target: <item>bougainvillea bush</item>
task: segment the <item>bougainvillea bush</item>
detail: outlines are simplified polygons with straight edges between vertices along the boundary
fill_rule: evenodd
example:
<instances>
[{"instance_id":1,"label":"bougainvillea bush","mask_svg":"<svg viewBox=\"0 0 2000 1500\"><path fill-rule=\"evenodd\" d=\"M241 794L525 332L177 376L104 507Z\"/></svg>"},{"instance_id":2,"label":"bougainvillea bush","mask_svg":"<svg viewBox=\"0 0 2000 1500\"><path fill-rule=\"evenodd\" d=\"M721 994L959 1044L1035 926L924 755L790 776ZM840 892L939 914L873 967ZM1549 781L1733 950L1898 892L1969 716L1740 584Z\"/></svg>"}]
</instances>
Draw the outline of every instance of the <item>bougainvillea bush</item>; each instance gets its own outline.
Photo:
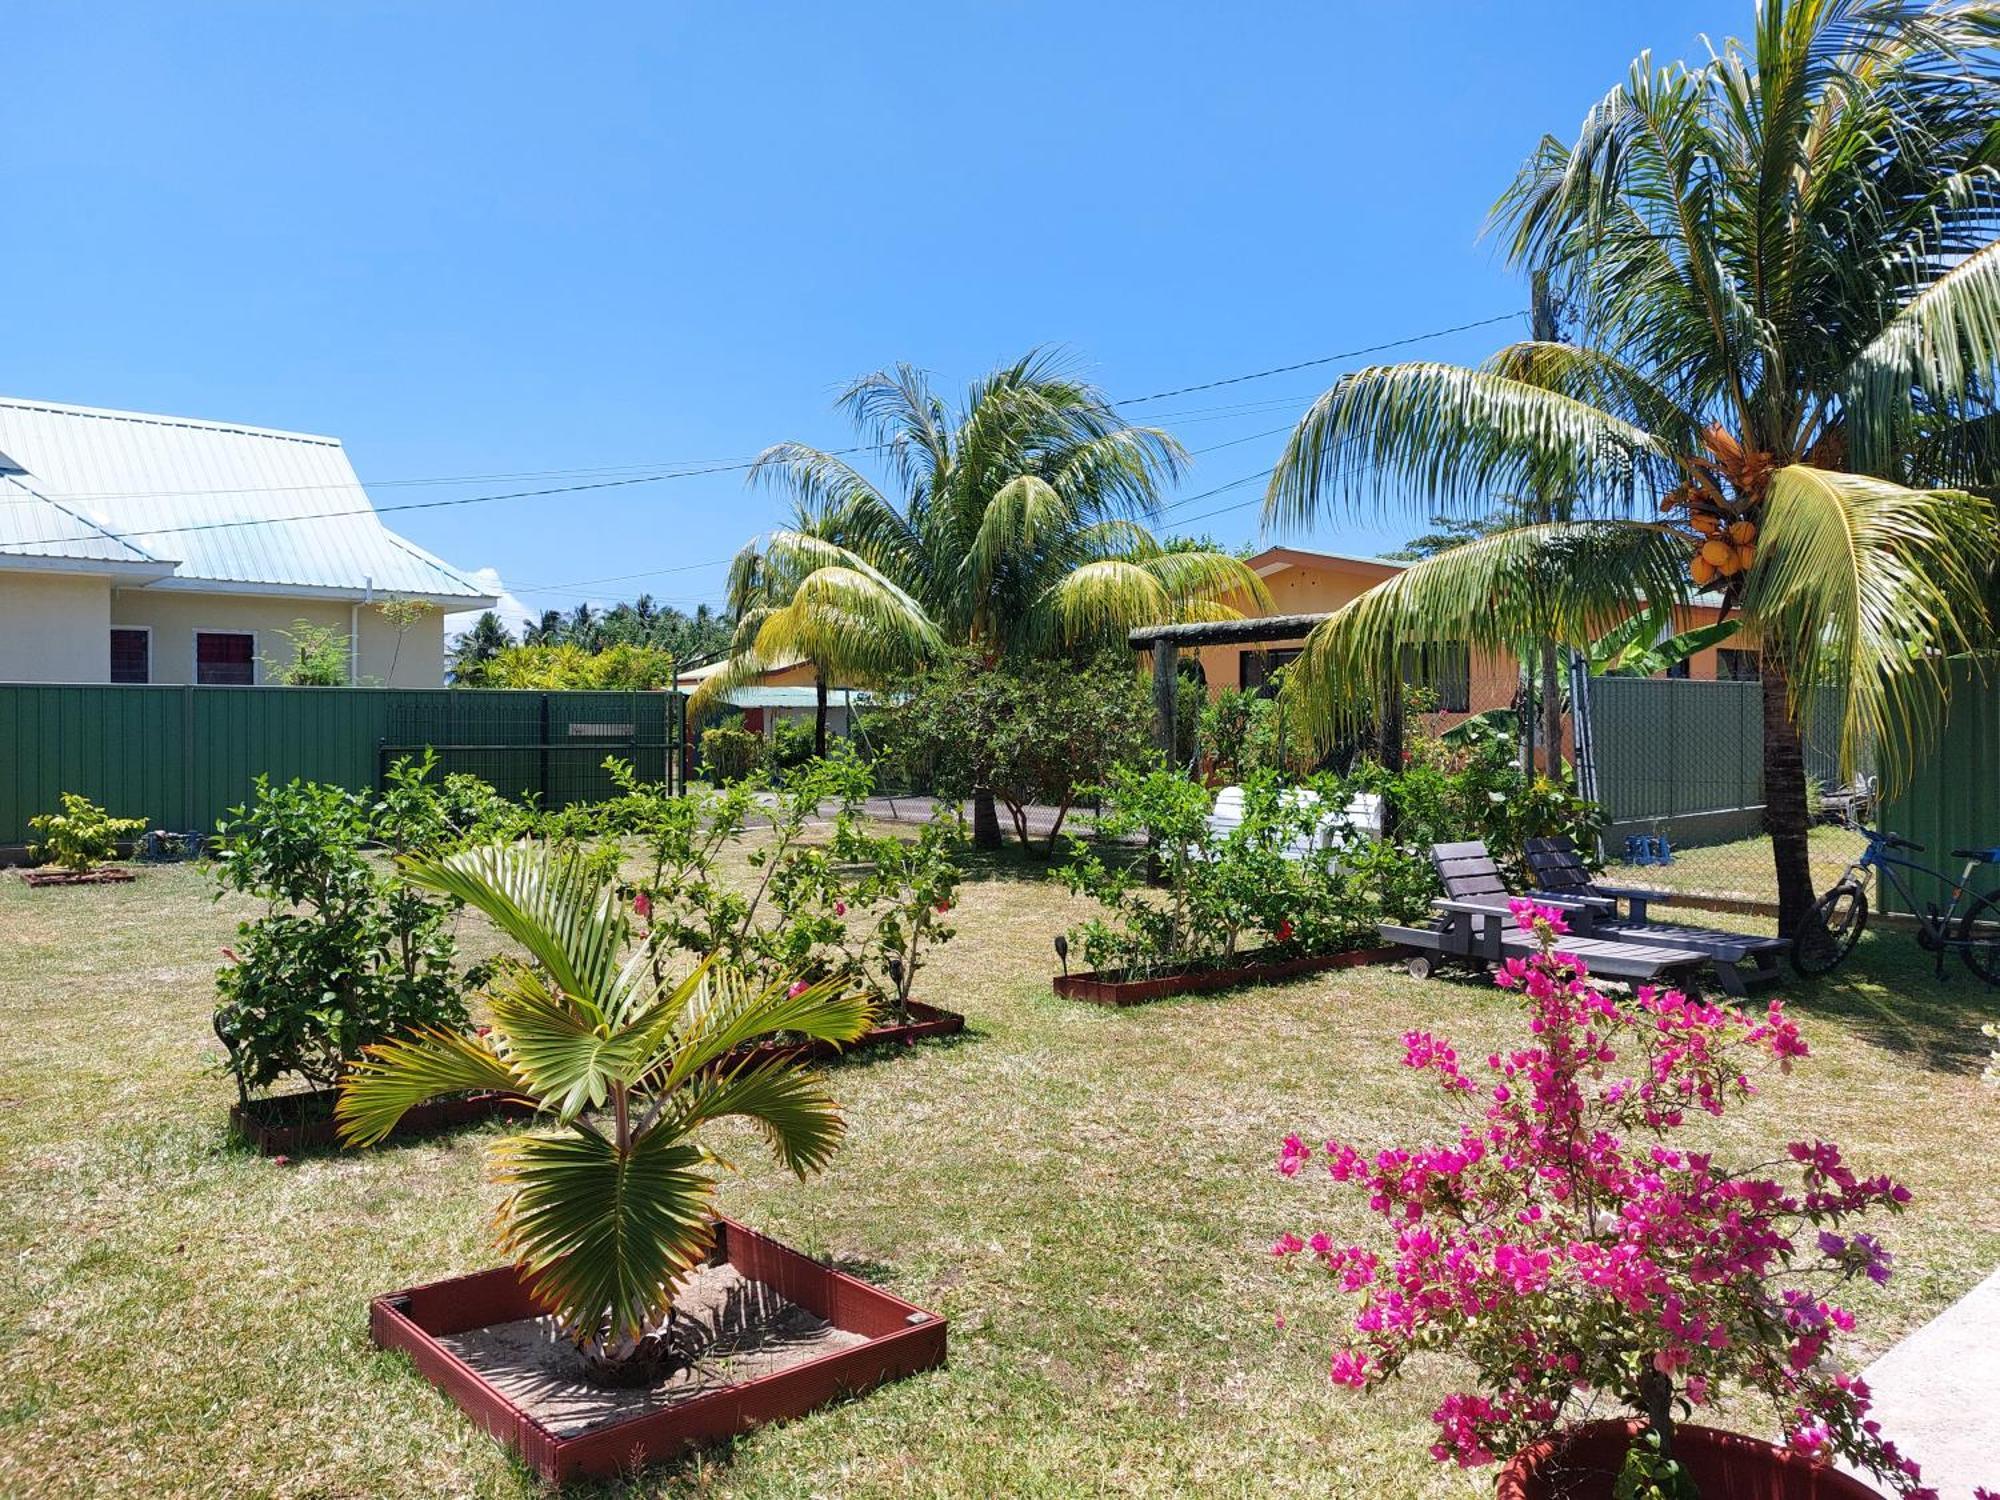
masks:
<instances>
[{"instance_id":1,"label":"bougainvillea bush","mask_svg":"<svg viewBox=\"0 0 2000 1500\"><path fill-rule=\"evenodd\" d=\"M1337 1344L1329 1371L1335 1384L1368 1389L1392 1378L1412 1353L1450 1348L1470 1361L1481 1379L1437 1407L1435 1457L1470 1467L1508 1456L1606 1401L1621 1403L1645 1419L1646 1441L1634 1445L1621 1497L1691 1495L1672 1454L1675 1413L1698 1413L1729 1391L1763 1393L1789 1445L1821 1460L1842 1457L1871 1469L1911 1497L1931 1494L1868 1415L1869 1391L1836 1361L1833 1344L1854 1322L1835 1298L1843 1281L1890 1276L1890 1252L1852 1222L1869 1210L1899 1211L1910 1195L1886 1177L1858 1173L1831 1142L1793 1141L1780 1161L1741 1169L1676 1141L1685 1128L1751 1097L1754 1066L1790 1067L1808 1048L1778 1002L1757 1016L1662 989L1610 996L1592 985L1583 964L1556 951L1563 924L1555 911L1517 901L1516 916L1542 939L1539 957L1508 961L1496 979L1522 999L1529 1034L1519 1048L1465 1064L1447 1040L1419 1030L1406 1033L1404 1065L1425 1074L1463 1118L1445 1143L1364 1154L1353 1144L1330 1140L1316 1152L1295 1135L1284 1141L1278 1169L1291 1177L1318 1163L1335 1181L1362 1191L1393 1234L1387 1246L1339 1245L1324 1234L1285 1233L1272 1250L1286 1265L1328 1273L1359 1300L1350 1335Z\"/></svg>"}]
</instances>

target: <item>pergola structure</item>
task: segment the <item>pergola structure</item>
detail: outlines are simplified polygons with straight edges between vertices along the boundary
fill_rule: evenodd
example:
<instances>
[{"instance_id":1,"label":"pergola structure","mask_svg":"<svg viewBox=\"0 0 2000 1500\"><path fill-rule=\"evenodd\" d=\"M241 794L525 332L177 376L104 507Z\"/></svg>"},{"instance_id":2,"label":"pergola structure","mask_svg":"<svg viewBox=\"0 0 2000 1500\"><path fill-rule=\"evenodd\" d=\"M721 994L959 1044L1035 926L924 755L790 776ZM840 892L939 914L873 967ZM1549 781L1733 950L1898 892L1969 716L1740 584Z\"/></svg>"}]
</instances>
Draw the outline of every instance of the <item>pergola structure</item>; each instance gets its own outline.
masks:
<instances>
[{"instance_id":1,"label":"pergola structure","mask_svg":"<svg viewBox=\"0 0 2000 1500\"><path fill-rule=\"evenodd\" d=\"M1142 626L1129 631L1128 642L1135 650L1150 648L1152 655L1153 694L1156 717L1155 744L1170 760L1173 754L1176 710L1176 660L1181 647L1254 644L1302 639L1329 615L1322 612L1267 616L1219 621Z\"/></svg>"}]
</instances>

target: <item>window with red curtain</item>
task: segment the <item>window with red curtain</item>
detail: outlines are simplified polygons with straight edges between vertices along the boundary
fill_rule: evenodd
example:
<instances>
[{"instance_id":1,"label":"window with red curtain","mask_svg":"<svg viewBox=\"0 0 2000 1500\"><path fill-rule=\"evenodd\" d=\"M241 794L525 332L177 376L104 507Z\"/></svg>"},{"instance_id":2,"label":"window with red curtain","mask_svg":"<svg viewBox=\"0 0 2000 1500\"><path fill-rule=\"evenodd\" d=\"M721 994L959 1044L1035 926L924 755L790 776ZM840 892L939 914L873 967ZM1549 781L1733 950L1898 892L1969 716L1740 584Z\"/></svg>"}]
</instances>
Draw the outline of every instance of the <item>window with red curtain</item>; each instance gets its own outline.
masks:
<instances>
[{"instance_id":1,"label":"window with red curtain","mask_svg":"<svg viewBox=\"0 0 2000 1500\"><path fill-rule=\"evenodd\" d=\"M195 639L196 683L203 685L252 685L255 680L254 635L247 633L223 632L198 632Z\"/></svg>"}]
</instances>

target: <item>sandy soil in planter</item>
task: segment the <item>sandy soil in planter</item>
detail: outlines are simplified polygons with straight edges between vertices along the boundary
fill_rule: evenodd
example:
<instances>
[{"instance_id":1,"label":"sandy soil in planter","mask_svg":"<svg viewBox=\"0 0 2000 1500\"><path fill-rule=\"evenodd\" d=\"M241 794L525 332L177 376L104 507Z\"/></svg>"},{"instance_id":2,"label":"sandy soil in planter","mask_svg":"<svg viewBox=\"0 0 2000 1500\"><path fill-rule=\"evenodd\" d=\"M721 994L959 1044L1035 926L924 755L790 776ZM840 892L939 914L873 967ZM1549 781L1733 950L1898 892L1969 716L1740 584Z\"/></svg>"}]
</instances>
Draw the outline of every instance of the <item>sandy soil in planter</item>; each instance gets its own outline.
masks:
<instances>
[{"instance_id":1,"label":"sandy soil in planter","mask_svg":"<svg viewBox=\"0 0 2000 1500\"><path fill-rule=\"evenodd\" d=\"M607 1425L678 1405L723 1387L738 1385L868 1341L862 1334L836 1328L785 1298L764 1282L744 1278L732 1265L703 1265L684 1283L675 1300L676 1311L697 1326L698 1353L692 1365L651 1386L613 1389L588 1380L582 1357L547 1316L496 1324L436 1340L557 1437L574 1437Z\"/></svg>"}]
</instances>

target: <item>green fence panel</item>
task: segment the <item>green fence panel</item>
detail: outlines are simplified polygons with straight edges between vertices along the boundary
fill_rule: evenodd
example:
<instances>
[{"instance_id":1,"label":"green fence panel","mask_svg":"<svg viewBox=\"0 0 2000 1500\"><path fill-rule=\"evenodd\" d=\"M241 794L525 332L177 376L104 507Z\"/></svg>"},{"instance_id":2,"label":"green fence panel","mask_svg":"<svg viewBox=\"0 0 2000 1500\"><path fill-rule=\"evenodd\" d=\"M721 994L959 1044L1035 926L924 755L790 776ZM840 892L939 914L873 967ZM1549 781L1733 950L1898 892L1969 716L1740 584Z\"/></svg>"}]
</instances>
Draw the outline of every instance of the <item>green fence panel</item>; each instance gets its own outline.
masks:
<instances>
[{"instance_id":1,"label":"green fence panel","mask_svg":"<svg viewBox=\"0 0 2000 1500\"><path fill-rule=\"evenodd\" d=\"M1656 678L1598 677L1589 682L1599 797L1613 831L1662 828L1682 842L1714 842L1749 836L1760 828L1763 803L1762 687L1760 683ZM1804 739L1806 771L1828 788L1844 784L1837 751L1843 706L1836 695L1820 694L1810 704Z\"/></svg>"},{"instance_id":2,"label":"green fence panel","mask_svg":"<svg viewBox=\"0 0 2000 1500\"><path fill-rule=\"evenodd\" d=\"M678 781L679 694L655 692L548 692L495 690L0 684L0 846L29 842L28 818L55 808L61 791L80 791L119 816L137 817L154 827L204 831L251 794L257 775L328 782L359 790L376 786L394 757L436 749L442 769L475 773L510 795L536 798L551 806L603 799L614 789L601 764L608 754L632 761L644 779Z\"/></svg>"},{"instance_id":3,"label":"green fence panel","mask_svg":"<svg viewBox=\"0 0 2000 1500\"><path fill-rule=\"evenodd\" d=\"M2000 846L2000 674L1979 675L1968 669L1958 672L1941 735L1913 767L1900 774L1891 768L1885 775L1885 797L1879 825L1927 846L1927 853L1917 857L1957 874L1963 862L1950 857L1952 848ZM2000 887L2000 870L1988 865L1973 882L1977 890ZM1894 909L1903 905L1887 881L1878 882L1884 905ZM1947 894L1915 883L1917 898L1947 900Z\"/></svg>"}]
</instances>

